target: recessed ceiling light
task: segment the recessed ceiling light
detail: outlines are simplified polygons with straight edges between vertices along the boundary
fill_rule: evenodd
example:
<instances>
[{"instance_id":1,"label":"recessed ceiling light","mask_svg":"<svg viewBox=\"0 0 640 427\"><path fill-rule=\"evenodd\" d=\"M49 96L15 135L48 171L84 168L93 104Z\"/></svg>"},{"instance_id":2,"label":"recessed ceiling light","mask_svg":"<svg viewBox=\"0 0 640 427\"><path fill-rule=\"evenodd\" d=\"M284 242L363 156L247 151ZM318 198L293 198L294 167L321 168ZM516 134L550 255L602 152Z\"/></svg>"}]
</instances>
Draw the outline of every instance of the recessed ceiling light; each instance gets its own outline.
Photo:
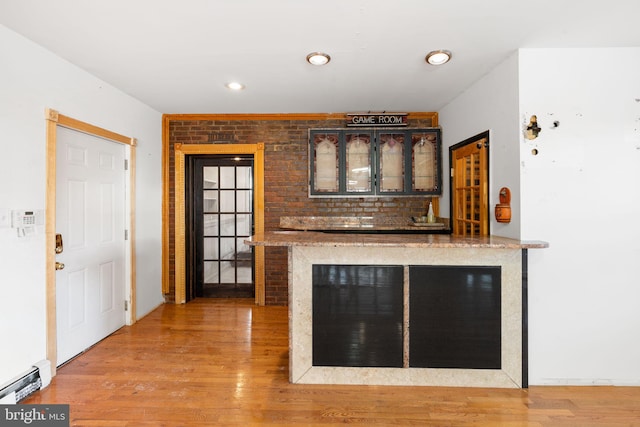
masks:
<instances>
[{"instance_id":1,"label":"recessed ceiling light","mask_svg":"<svg viewBox=\"0 0 640 427\"><path fill-rule=\"evenodd\" d=\"M446 63L450 60L452 55L450 51L444 50L436 50L428 53L425 59L428 64L435 65L441 65Z\"/></svg>"},{"instance_id":2,"label":"recessed ceiling light","mask_svg":"<svg viewBox=\"0 0 640 427\"><path fill-rule=\"evenodd\" d=\"M310 64L315 65L323 65L327 64L330 60L331 59L329 55L325 53L319 52L314 52L307 55L306 59Z\"/></svg>"},{"instance_id":3,"label":"recessed ceiling light","mask_svg":"<svg viewBox=\"0 0 640 427\"><path fill-rule=\"evenodd\" d=\"M244 85L238 82L230 82L226 84L226 87L232 90L234 90L236 91L244 89L245 87Z\"/></svg>"}]
</instances>

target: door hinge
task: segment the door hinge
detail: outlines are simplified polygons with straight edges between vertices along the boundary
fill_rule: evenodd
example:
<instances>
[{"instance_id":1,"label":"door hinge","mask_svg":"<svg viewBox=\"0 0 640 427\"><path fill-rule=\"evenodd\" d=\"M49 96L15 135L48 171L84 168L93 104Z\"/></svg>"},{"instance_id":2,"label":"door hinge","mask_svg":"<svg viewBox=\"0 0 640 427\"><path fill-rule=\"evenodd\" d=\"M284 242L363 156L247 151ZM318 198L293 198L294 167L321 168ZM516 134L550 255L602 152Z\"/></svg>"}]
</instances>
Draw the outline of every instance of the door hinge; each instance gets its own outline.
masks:
<instances>
[{"instance_id":1,"label":"door hinge","mask_svg":"<svg viewBox=\"0 0 640 427\"><path fill-rule=\"evenodd\" d=\"M128 230L124 230L124 240L127 241L129 236L128 234Z\"/></svg>"},{"instance_id":2,"label":"door hinge","mask_svg":"<svg viewBox=\"0 0 640 427\"><path fill-rule=\"evenodd\" d=\"M454 177L454 168L450 168L450 177Z\"/></svg>"},{"instance_id":3,"label":"door hinge","mask_svg":"<svg viewBox=\"0 0 640 427\"><path fill-rule=\"evenodd\" d=\"M129 167L128 159L125 159L124 162L124 170L127 171L128 171Z\"/></svg>"},{"instance_id":4,"label":"door hinge","mask_svg":"<svg viewBox=\"0 0 640 427\"><path fill-rule=\"evenodd\" d=\"M128 311L128 302L126 299L124 302L124 311Z\"/></svg>"}]
</instances>

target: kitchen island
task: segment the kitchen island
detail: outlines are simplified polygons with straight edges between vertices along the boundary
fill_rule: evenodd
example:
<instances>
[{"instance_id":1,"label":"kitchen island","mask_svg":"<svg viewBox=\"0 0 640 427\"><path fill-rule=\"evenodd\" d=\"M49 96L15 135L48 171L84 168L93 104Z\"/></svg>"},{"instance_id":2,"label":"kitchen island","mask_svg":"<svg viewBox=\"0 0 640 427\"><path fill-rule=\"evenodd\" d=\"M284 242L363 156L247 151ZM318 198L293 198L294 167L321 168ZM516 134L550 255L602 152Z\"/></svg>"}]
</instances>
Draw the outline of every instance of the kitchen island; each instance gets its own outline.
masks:
<instances>
[{"instance_id":1,"label":"kitchen island","mask_svg":"<svg viewBox=\"0 0 640 427\"><path fill-rule=\"evenodd\" d=\"M503 387L527 387L527 364L526 257L528 249L548 247L546 242L527 242L499 237L464 237L445 234L346 234L283 230L254 235L247 243L253 246L288 246L289 262L289 378L292 383Z\"/></svg>"}]
</instances>

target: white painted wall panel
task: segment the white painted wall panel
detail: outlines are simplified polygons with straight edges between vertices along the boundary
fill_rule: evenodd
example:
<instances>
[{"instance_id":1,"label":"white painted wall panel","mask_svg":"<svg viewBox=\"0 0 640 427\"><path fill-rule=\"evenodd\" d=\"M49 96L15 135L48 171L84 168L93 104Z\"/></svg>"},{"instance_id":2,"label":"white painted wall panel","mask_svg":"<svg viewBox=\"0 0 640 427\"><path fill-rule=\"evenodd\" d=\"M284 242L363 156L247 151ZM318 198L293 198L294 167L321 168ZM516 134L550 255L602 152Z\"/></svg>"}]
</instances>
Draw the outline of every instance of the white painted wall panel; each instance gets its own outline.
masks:
<instances>
[{"instance_id":1,"label":"white painted wall panel","mask_svg":"<svg viewBox=\"0 0 640 427\"><path fill-rule=\"evenodd\" d=\"M530 370L532 384L640 384L640 311L638 307L640 292L637 263L640 258L640 104L640 48L613 49L525 49L520 51L520 98L522 118L536 113L542 131L535 141L522 140L521 163L522 197L522 238L549 240L550 248L540 251L530 251ZM538 150L538 156L531 155L534 148ZM601 64L594 58L606 58Z\"/></svg>"},{"instance_id":2,"label":"white painted wall panel","mask_svg":"<svg viewBox=\"0 0 640 427\"><path fill-rule=\"evenodd\" d=\"M492 218L491 233L504 236L549 241L549 249L529 250L529 340L530 384L591 384L640 385L640 312L637 308L640 292L635 266L640 258L640 130L640 48L614 49L523 49L498 66L439 112L445 148L487 129L491 131L491 205L496 204L499 187L508 186L512 191L513 222L508 225L497 224ZM531 141L524 139L523 130L534 113L542 129L538 139ZM601 65L594 61L595 57L608 58ZM447 184L443 206L449 204Z\"/></svg>"},{"instance_id":3,"label":"white painted wall panel","mask_svg":"<svg viewBox=\"0 0 640 427\"><path fill-rule=\"evenodd\" d=\"M161 149L161 114L118 90L0 25L0 55L3 59L0 75L0 148L4 155L0 157L0 209L45 209L46 186L45 123L44 115L46 108L53 108L63 114L137 139L137 225L137 313L140 318L162 302L161 285L161 201L162 194ZM0 340L3 344L3 350L0 354L0 385L29 368L34 363L46 357L45 284L45 244L44 227L40 226L34 236L18 238L15 229L0 227ZM13 351L4 351L10 346Z\"/></svg>"},{"instance_id":4,"label":"white painted wall panel","mask_svg":"<svg viewBox=\"0 0 640 427\"><path fill-rule=\"evenodd\" d=\"M455 99L439 112L439 121L443 129L444 183L443 196L441 200L441 216L449 217L449 194L448 151L449 147L485 131L490 130L490 180L489 199L491 211L490 233L504 237L519 238L520 226L520 183L518 162L520 149L519 136L518 83L518 65L517 52L513 54L471 87L466 89ZM493 208L499 201L499 189L504 186L511 188L512 222L507 224L497 222L493 214Z\"/></svg>"}]
</instances>

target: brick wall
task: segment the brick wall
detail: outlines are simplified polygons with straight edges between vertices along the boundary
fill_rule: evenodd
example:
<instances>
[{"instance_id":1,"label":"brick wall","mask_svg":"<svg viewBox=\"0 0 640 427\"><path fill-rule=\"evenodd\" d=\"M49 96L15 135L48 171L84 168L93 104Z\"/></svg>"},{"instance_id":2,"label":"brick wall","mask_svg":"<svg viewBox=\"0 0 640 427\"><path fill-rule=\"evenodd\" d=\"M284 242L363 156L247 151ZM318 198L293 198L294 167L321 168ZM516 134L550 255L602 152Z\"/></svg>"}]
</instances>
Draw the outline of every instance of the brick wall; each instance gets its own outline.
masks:
<instances>
[{"instance_id":1,"label":"brick wall","mask_svg":"<svg viewBox=\"0 0 640 427\"><path fill-rule=\"evenodd\" d=\"M174 165L173 147L175 143L190 144L205 144L239 143L253 144L261 142L265 144L265 231L278 229L280 216L303 216L318 215L407 216L423 214L425 206L425 198L417 197L308 198L308 129L313 128L345 128L345 119L332 115L318 120L296 119L287 119L287 115L262 121L257 114L255 120L245 115L230 120L227 116L213 116L205 118L188 119L182 116L169 116L165 138L169 167L169 258L168 278L170 291L166 299L171 302L174 291L174 239L173 224L174 200L173 187ZM265 251L265 300L267 305L287 305L287 249L267 247ZM409 127L429 127L437 123L437 116L432 113L414 113L415 119L409 114Z\"/></svg>"}]
</instances>

